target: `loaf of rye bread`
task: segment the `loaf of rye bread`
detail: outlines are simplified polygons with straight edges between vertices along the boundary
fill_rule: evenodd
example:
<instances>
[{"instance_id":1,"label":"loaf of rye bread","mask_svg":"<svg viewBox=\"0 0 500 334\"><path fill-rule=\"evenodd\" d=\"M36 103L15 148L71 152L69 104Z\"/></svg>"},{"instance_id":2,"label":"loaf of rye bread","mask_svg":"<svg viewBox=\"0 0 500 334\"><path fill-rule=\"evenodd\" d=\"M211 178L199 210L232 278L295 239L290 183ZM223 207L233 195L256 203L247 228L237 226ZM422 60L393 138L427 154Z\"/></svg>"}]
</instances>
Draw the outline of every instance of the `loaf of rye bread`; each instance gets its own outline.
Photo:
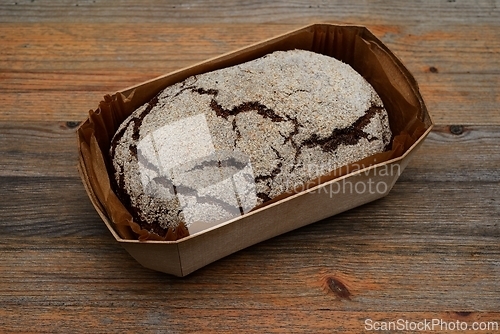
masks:
<instances>
[{"instance_id":1,"label":"loaf of rye bread","mask_svg":"<svg viewBox=\"0 0 500 334\"><path fill-rule=\"evenodd\" d=\"M133 112L121 125L112 139L110 154L116 193L141 227L160 236L165 236L169 229L175 229L181 224L193 233L246 213L254 208L303 185L342 166L386 150L390 144L392 135L389 127L388 116L380 98L368 82L348 65L330 57L302 50L275 52L249 62L192 77L166 88L150 101Z\"/></svg>"}]
</instances>

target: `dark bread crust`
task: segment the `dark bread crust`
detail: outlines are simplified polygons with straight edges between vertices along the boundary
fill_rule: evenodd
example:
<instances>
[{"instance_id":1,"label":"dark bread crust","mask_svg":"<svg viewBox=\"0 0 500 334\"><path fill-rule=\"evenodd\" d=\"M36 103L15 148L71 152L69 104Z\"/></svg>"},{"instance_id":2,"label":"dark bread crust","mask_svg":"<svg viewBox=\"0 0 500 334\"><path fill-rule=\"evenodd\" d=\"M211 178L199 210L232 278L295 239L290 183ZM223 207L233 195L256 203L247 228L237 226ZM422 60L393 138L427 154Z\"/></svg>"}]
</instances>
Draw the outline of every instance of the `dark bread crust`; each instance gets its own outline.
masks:
<instances>
[{"instance_id":1,"label":"dark bread crust","mask_svg":"<svg viewBox=\"0 0 500 334\"><path fill-rule=\"evenodd\" d=\"M311 126L301 121L299 116L284 112L268 105L267 101L247 99L226 108L221 100L226 91L222 92L218 86L210 87L203 83L200 76L187 80L160 93L142 108L133 113L122 125L112 140L110 151L116 192L122 202L128 207L136 222L143 228L163 237L171 229L183 221L183 207L178 202L172 201L167 205L158 204L146 206L147 212L137 199L137 194L130 190L125 175L130 172L127 168L130 162L138 164L153 175L148 185L171 190L174 196L189 194L199 205L208 204L215 206L224 211L242 214L249 210L237 196L237 204L227 202L216 194L201 195L197 192L196 185L190 185L186 182L179 184L163 174L161 168L138 147L138 143L148 135L141 130L144 121L152 111L157 113L166 107L162 106L168 102L188 96L204 106L205 113L211 113L231 132L230 142L226 145L233 150L246 150L241 144L249 133L243 117L253 117L257 125L261 127L267 124L275 131L281 144L269 143L267 147L272 160L266 163L266 172L258 172L258 168L254 170L254 175L256 206L278 197L272 187L281 182L287 173L304 172L304 149L308 153L322 151L328 158L337 156L340 148L377 143L378 149L370 154L386 150L391 140L387 114L378 97L370 103L364 113L345 126L331 129L328 135L321 135L313 131L307 135L306 129ZM205 169L207 174L229 169L243 170L246 165L235 160L231 161L214 156L196 166L185 170L186 175L193 175ZM308 93L307 89L296 89L281 96L289 96ZM168 215L175 217L176 223L166 225L160 222ZM121 162L115 159L118 150L127 156L127 162ZM383 128L375 135L372 130L367 130L375 122ZM252 160L252 166L258 165L258 161ZM293 188L300 184L293 184L289 189ZM282 132L283 126L289 131ZM260 138L264 143L268 139ZM124 153L124 146L129 153ZM125 138L127 133L130 139Z\"/></svg>"}]
</instances>

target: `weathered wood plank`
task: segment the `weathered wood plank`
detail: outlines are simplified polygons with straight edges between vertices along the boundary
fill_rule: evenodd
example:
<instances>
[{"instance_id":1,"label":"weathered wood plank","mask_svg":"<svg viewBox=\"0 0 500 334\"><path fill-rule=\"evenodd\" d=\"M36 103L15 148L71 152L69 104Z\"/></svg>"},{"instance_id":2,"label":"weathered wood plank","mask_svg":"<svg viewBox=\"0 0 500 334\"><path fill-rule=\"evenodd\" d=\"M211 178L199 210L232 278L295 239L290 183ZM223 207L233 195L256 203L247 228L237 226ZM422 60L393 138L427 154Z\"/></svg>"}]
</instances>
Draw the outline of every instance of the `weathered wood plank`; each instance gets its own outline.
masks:
<instances>
[{"instance_id":1,"label":"weathered wood plank","mask_svg":"<svg viewBox=\"0 0 500 334\"><path fill-rule=\"evenodd\" d=\"M39 238L6 238L11 246L0 245L5 258L0 265L2 276L0 286L2 305L19 305L27 302L32 306L53 306L63 303L76 306L88 303L106 308L118 302L122 307L167 301L171 308L256 309L267 310L278 309L315 310L322 309L381 312L402 311L497 311L500 300L498 296L498 268L495 264L499 254L497 243L474 237L457 245L456 240L428 240L424 237L379 239L373 234L367 239L355 239L342 234L325 236L316 243L294 232L239 252L206 267L183 279L178 279L142 268L120 247L109 238L54 238L50 241ZM329 278L342 283L349 292L349 299L337 295L328 286ZM223 300L214 298L214 292L224 296ZM309 259L312 255L315 259L312 265Z\"/></svg>"},{"instance_id":2,"label":"weathered wood plank","mask_svg":"<svg viewBox=\"0 0 500 334\"><path fill-rule=\"evenodd\" d=\"M4 236L32 237L44 235L50 243L50 237L56 237L72 235L86 236L93 235L101 235L108 231L97 214L87 196L80 179L76 176L71 178L45 177L20 177L10 178L0 177L0 197L10 200L0 202L0 215L3 219L0 223L0 234Z\"/></svg>"},{"instance_id":3,"label":"weathered wood plank","mask_svg":"<svg viewBox=\"0 0 500 334\"><path fill-rule=\"evenodd\" d=\"M435 325L429 329L441 333L451 332L448 328L458 321L472 326L481 324L485 328L491 328L485 333L494 333L500 313L422 312L350 312L336 311L328 309L307 312L287 309L260 310L246 309L239 310L229 309L200 309L195 313L186 307L169 308L168 301L164 300L159 303L149 303L144 307L131 306L132 310L115 306L105 307L98 307L88 304L80 306L64 305L31 308L27 306L0 311L0 316L8 322L3 328L7 331L36 332L48 332L62 328L70 328L76 332L97 328L108 333L119 333L135 331L143 331L165 333L289 333L368 333L375 328L383 326L381 322L395 322L390 329L395 328L399 320L404 332L414 333L418 331L409 331L420 323L435 321ZM14 321L20 313L29 314L33 321L23 325ZM172 321L172 319L182 319L179 321Z\"/></svg>"},{"instance_id":4,"label":"weathered wood plank","mask_svg":"<svg viewBox=\"0 0 500 334\"><path fill-rule=\"evenodd\" d=\"M462 238L471 237L500 238L500 226L496 220L500 213L498 206L498 182L428 182L422 180L415 182L398 181L388 196L380 200L352 210L347 213L330 218L323 223L316 224L318 229L311 237L312 240L321 239L321 235L313 235L330 232L334 236L340 231L350 237L363 237L367 226L381 238L380 232L388 239L417 234L430 238L436 237ZM4 218L0 225L0 230L3 235L25 236L55 236L99 234L106 230L90 203L79 178L11 177L1 177L2 185L0 196L11 200L0 204L0 215ZM440 213L439 217L429 218L428 213L431 209ZM345 184L345 191L355 192L354 187Z\"/></svg>"},{"instance_id":5,"label":"weathered wood plank","mask_svg":"<svg viewBox=\"0 0 500 334\"><path fill-rule=\"evenodd\" d=\"M312 20L359 20L390 20L404 24L423 21L453 23L466 21L472 23L479 21L484 22L498 23L499 8L497 0L457 1L421 1L408 3L392 0L363 1L359 0L346 2L340 1L279 1L267 2L263 0L248 2L200 1L183 3L175 2L162 2L151 0L138 2L131 0L121 1L116 4L92 0L37 1L25 0L10 1L0 4L0 17L3 22L118 22L134 23L155 22L196 23L215 22L219 23L248 22L254 23L285 22L306 22Z\"/></svg>"},{"instance_id":6,"label":"weathered wood plank","mask_svg":"<svg viewBox=\"0 0 500 334\"><path fill-rule=\"evenodd\" d=\"M214 1L178 2L156 0L108 2L94 0L62 1L15 0L0 3L0 205L0 332L7 332L157 332L211 332L216 333L261 332L366 332L365 319L382 321L438 319L467 322L488 321L500 326L500 243L499 206L500 62L500 2L496 0L459 1L452 0L403 2L391 0L241 2ZM85 119L88 109L95 108L103 95L284 32L315 21L365 25L387 45L415 75L432 116L438 124L387 197L245 249L181 279L142 268L113 238L89 202L76 171L75 122ZM494 327L484 333L498 332Z\"/></svg>"},{"instance_id":7,"label":"weathered wood plank","mask_svg":"<svg viewBox=\"0 0 500 334\"><path fill-rule=\"evenodd\" d=\"M403 321L402 326L416 326L412 322L421 322L441 319L445 322L465 322L472 326L474 322L491 322L490 328L494 328L500 313L476 313L468 314L449 312L437 313L393 312L389 313L373 312L346 312L327 310L308 312L284 309L270 310L265 311L220 309L216 310L208 309L202 309L195 315L187 308L170 308L165 300L158 308L152 305L132 311L127 309L114 307L76 306L63 305L55 307L38 307L34 309L27 306L5 311L1 313L3 319L16 319L19 313L29 312L33 321L26 325L22 326L15 322L9 322L4 328L8 331L39 332L42 327L46 333L55 328L56 321L62 328L69 328L81 330L98 327L106 332L143 331L145 326L150 332L183 333L189 332L218 333L232 333L236 332L253 333L361 333L370 326L364 324L367 319L382 321ZM444 332L447 324L432 326L435 331ZM174 323L172 319L183 319ZM408 324L404 325L407 320Z\"/></svg>"},{"instance_id":8,"label":"weathered wood plank","mask_svg":"<svg viewBox=\"0 0 500 334\"><path fill-rule=\"evenodd\" d=\"M76 126L80 123L70 120L66 122L0 122L0 176L77 176L77 149Z\"/></svg>"},{"instance_id":9,"label":"weathered wood plank","mask_svg":"<svg viewBox=\"0 0 500 334\"><path fill-rule=\"evenodd\" d=\"M436 126L426 139L421 149L417 151L414 158L402 175L400 180L415 180L427 182L444 181L455 183L474 181L479 182L500 182L500 171L498 167L500 160L500 148L498 144L500 137L500 128L496 126L485 126L451 125L449 126Z\"/></svg>"},{"instance_id":10,"label":"weathered wood plank","mask_svg":"<svg viewBox=\"0 0 500 334\"><path fill-rule=\"evenodd\" d=\"M0 25L0 38L3 47L0 53L0 92L4 98L3 111L0 120L29 120L35 117L47 120L83 119L89 109L95 108L103 95L235 49L299 27L299 24L282 25L278 24L260 25L242 24L196 25L150 24L139 25L127 24L68 24L21 24L14 23ZM498 27L481 24L472 29L467 25L439 26L399 26L390 22L383 24L366 25L378 36L399 56L419 81L423 95L434 118L439 124L485 124L484 120L488 118L488 124L500 124L500 115L497 111L500 105L499 79L500 51Z\"/></svg>"},{"instance_id":11,"label":"weathered wood plank","mask_svg":"<svg viewBox=\"0 0 500 334\"><path fill-rule=\"evenodd\" d=\"M182 280L142 268L113 241L108 233L88 237L74 236L46 238L42 232L37 237L8 236L1 239L0 250L5 259L0 263L0 295L3 305L19 305L28 304L33 307L65 305L70 306L91 305L99 307L109 307L116 304L123 308L147 306L151 303L168 302L168 308L209 309L303 310L334 310L375 312L410 311L428 312L463 311L497 311L500 304L497 260L500 253L498 238L500 228L492 218L482 217L477 222L473 213L464 218L458 213L445 213L440 221L419 221L425 210L410 210L380 217L377 213L381 208L374 204L263 242L205 267ZM328 286L332 279L349 291L348 296L334 293ZM416 202L417 196L405 200ZM214 293L225 298L214 298Z\"/></svg>"},{"instance_id":12,"label":"weathered wood plank","mask_svg":"<svg viewBox=\"0 0 500 334\"><path fill-rule=\"evenodd\" d=\"M436 126L401 176L401 181L451 181L455 182L472 181L500 182L500 172L498 165L500 158L500 149L498 145L500 138L500 126L493 125L489 126L450 125L446 126ZM72 120L57 122L16 122L0 121L0 177L16 176L77 177L77 153L75 127L78 123Z\"/></svg>"}]
</instances>

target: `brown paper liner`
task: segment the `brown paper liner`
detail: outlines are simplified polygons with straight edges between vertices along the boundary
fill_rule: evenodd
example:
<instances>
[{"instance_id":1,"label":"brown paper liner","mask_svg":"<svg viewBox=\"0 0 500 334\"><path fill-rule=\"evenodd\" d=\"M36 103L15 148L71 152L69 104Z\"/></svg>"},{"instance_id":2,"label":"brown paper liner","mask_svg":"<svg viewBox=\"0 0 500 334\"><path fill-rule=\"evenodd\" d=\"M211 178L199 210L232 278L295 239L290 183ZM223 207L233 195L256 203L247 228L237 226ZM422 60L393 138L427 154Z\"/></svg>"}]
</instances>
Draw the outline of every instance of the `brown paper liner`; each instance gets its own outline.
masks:
<instances>
[{"instance_id":1,"label":"brown paper liner","mask_svg":"<svg viewBox=\"0 0 500 334\"><path fill-rule=\"evenodd\" d=\"M271 52L279 50L303 49L331 56L350 65L372 85L381 98L388 113L393 139L390 150L373 155L355 163L341 167L307 184L308 188L350 173L358 169L399 157L407 151L432 124L414 78L395 56L372 34L365 27L314 24L229 54L187 68L142 84L111 96L106 95L95 111L90 110L89 117L79 128L77 132L82 179L97 210L110 220L116 232L122 239L157 240L171 241L180 239L190 234L186 226L180 226L174 230L170 229L164 238L143 229L134 221L132 216L113 191L110 179L110 164L108 152L111 140L119 125L138 107L147 102L161 90L192 75L203 73L255 59ZM298 191L298 190L277 197L263 206L283 199Z\"/></svg>"}]
</instances>

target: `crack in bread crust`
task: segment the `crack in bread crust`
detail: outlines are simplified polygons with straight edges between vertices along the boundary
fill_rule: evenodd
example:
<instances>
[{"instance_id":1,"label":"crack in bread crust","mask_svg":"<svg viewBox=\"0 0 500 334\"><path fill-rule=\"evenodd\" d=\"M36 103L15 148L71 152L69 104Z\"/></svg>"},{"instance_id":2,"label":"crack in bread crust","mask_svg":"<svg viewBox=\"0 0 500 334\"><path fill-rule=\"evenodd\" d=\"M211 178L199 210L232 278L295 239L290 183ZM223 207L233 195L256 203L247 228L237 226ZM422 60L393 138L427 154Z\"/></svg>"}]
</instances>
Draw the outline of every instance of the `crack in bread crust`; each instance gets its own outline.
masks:
<instances>
[{"instance_id":1,"label":"crack in bread crust","mask_svg":"<svg viewBox=\"0 0 500 334\"><path fill-rule=\"evenodd\" d=\"M347 127L333 130L330 136L323 138L319 138L316 134L312 134L309 138L305 140L301 143L301 147L305 146L310 148L318 146L325 152L333 152L341 145L356 145L363 137L369 141L378 140L378 137L372 137L362 129L368 124L375 114L381 112L383 108L375 106L371 106L367 112L356 120L353 124Z\"/></svg>"}]
</instances>

